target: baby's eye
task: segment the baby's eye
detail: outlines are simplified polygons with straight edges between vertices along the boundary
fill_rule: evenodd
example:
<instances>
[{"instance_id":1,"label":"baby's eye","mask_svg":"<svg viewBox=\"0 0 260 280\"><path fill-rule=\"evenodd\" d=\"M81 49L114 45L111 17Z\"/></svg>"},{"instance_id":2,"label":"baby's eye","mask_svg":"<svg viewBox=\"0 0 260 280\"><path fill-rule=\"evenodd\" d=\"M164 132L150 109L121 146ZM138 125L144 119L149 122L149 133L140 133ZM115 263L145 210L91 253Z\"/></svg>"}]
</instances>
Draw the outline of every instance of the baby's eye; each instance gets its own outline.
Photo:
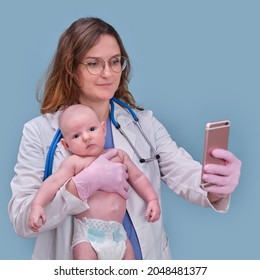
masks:
<instances>
[{"instance_id":1,"label":"baby's eye","mask_svg":"<svg viewBox=\"0 0 260 280\"><path fill-rule=\"evenodd\" d=\"M80 135L78 134L76 134L72 137L75 139L79 138Z\"/></svg>"},{"instance_id":2,"label":"baby's eye","mask_svg":"<svg viewBox=\"0 0 260 280\"><path fill-rule=\"evenodd\" d=\"M88 130L93 131L97 130L96 129L96 127L92 127Z\"/></svg>"}]
</instances>

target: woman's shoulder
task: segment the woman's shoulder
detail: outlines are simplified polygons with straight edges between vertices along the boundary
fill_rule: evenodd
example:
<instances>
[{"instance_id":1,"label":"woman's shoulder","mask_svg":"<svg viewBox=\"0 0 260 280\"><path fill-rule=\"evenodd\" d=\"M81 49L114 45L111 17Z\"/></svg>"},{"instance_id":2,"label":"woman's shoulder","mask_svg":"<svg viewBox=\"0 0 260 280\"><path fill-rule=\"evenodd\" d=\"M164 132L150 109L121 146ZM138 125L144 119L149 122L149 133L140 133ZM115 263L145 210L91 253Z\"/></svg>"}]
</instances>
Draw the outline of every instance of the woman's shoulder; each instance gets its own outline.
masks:
<instances>
[{"instance_id":1,"label":"woman's shoulder","mask_svg":"<svg viewBox=\"0 0 260 280\"><path fill-rule=\"evenodd\" d=\"M36 117L30 120L26 123L25 124L23 130L23 134L24 138L29 139L32 141L36 139L39 139L44 145L48 146L51 142L55 134L55 133L59 127L59 116L61 112L57 112L53 114L44 114Z\"/></svg>"},{"instance_id":2,"label":"woman's shoulder","mask_svg":"<svg viewBox=\"0 0 260 280\"><path fill-rule=\"evenodd\" d=\"M138 109L131 109L134 111L138 118L152 118L153 116L153 112L151 110L147 109L140 110ZM123 115L128 117L130 113L129 112L126 108L121 107L120 105L116 104L115 106L117 115Z\"/></svg>"},{"instance_id":3,"label":"woman's shoulder","mask_svg":"<svg viewBox=\"0 0 260 280\"><path fill-rule=\"evenodd\" d=\"M140 110L136 109L135 111L138 116L146 118L152 118L154 116L153 111L148 109Z\"/></svg>"},{"instance_id":4,"label":"woman's shoulder","mask_svg":"<svg viewBox=\"0 0 260 280\"><path fill-rule=\"evenodd\" d=\"M57 111L59 112L43 114L36 117L30 120L24 124L25 129L26 128L39 129L49 128L53 127L54 129L58 129L59 123L58 125L59 119L59 117L61 113L61 111Z\"/></svg>"}]
</instances>

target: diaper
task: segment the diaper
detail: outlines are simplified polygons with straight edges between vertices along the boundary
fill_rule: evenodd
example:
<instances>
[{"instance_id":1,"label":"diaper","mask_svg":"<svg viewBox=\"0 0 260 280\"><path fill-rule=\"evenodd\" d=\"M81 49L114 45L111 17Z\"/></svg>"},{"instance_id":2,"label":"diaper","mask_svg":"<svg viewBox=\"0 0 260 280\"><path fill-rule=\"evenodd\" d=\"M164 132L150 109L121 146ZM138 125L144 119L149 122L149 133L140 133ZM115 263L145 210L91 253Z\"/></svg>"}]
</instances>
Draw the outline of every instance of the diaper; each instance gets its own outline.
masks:
<instances>
[{"instance_id":1,"label":"diaper","mask_svg":"<svg viewBox=\"0 0 260 280\"><path fill-rule=\"evenodd\" d=\"M89 242L97 254L99 260L119 260L123 258L126 248L126 242L127 236L125 231L123 225L117 222L113 221L106 221L94 219L90 219L84 218L81 220L74 218L74 232L73 236L72 247L79 243L84 242Z\"/></svg>"}]
</instances>

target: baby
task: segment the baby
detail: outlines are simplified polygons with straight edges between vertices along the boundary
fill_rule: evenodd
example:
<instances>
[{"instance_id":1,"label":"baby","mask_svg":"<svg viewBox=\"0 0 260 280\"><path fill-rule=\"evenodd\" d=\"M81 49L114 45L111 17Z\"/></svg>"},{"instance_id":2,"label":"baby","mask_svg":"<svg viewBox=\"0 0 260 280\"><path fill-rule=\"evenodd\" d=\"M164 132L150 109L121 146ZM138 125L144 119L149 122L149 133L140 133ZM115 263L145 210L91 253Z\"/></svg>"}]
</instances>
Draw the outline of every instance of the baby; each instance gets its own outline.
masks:
<instances>
[{"instance_id":1,"label":"baby","mask_svg":"<svg viewBox=\"0 0 260 280\"><path fill-rule=\"evenodd\" d=\"M44 208L54 197L59 188L68 180L90 165L96 158L108 151L104 149L106 127L105 122L100 122L94 110L87 106L79 104L73 105L64 110L60 118L60 128L63 136L61 142L65 149L69 151L71 155L63 161L58 170L45 180L32 202L31 209L29 216L29 228L35 232L38 232L41 226L47 221L44 212ZM98 190L86 200L89 208L85 211L76 215L74 219L74 231L72 245L73 259L134 259L134 254L133 249L122 224L126 209L126 199L121 196L117 193L110 193ZM128 178L128 182L134 189L147 203L147 209L145 215L150 223L158 220L160 216L160 207L157 196L152 186L146 176L141 172L124 151L118 150L117 156L110 161L121 162L127 166Z\"/></svg>"}]
</instances>

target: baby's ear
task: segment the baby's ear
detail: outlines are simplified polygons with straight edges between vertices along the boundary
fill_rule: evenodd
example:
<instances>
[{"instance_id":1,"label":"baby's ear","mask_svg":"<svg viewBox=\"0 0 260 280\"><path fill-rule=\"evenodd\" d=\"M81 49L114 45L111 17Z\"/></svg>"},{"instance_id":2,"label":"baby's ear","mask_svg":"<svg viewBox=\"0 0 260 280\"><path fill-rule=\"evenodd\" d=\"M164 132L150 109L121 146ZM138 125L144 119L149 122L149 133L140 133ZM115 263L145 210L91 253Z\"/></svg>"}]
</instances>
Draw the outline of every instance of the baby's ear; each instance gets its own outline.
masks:
<instances>
[{"instance_id":1,"label":"baby's ear","mask_svg":"<svg viewBox=\"0 0 260 280\"><path fill-rule=\"evenodd\" d=\"M66 150L69 150L69 146L65 140L64 138L63 139L62 137L60 141L63 146Z\"/></svg>"},{"instance_id":2,"label":"baby's ear","mask_svg":"<svg viewBox=\"0 0 260 280\"><path fill-rule=\"evenodd\" d=\"M101 123L104 133L105 136L106 134L106 122L102 121Z\"/></svg>"}]
</instances>

